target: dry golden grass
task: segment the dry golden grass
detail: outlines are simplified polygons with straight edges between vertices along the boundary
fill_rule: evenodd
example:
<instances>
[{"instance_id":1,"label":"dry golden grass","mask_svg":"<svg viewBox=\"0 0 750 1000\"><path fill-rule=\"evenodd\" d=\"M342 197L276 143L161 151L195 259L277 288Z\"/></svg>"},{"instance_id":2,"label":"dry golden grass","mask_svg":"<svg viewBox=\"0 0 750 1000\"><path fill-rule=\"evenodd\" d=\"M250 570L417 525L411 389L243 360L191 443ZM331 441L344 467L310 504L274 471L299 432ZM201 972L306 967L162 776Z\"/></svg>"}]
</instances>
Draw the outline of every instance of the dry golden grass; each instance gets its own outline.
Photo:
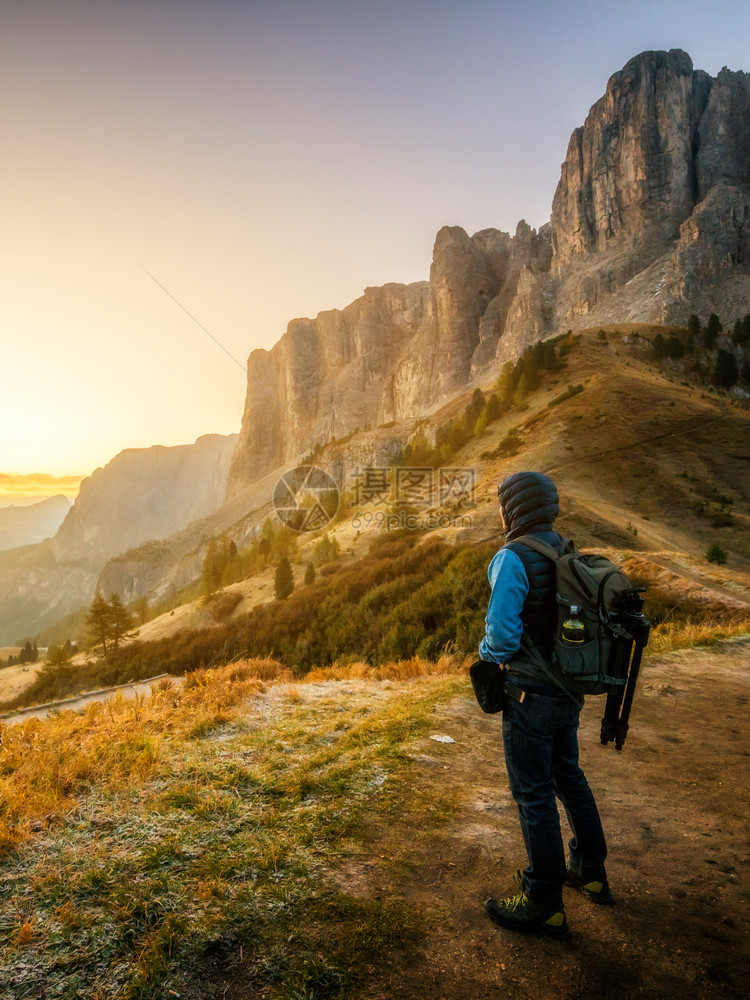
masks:
<instances>
[{"instance_id":1,"label":"dry golden grass","mask_svg":"<svg viewBox=\"0 0 750 1000\"><path fill-rule=\"evenodd\" d=\"M710 645L728 638L750 635L750 613L738 613L736 619L720 623L709 623L671 622L655 626L652 630L647 653L657 654L682 649Z\"/></svg>"},{"instance_id":2,"label":"dry golden grass","mask_svg":"<svg viewBox=\"0 0 750 1000\"><path fill-rule=\"evenodd\" d=\"M70 710L41 719L0 726L0 856L28 837L34 824L52 825L74 808L81 792L100 784L112 790L143 782L152 777L161 761L165 739L196 740L236 719L252 697L268 691L270 685L285 685L284 698L293 704L301 701L300 686L327 681L382 680L402 681L457 673L464 664L448 653L435 663L418 657L373 668L362 662L321 668L299 679L280 662L269 659L248 660L188 674L180 686L168 678L153 684L151 697L140 695L130 700L118 695L107 701L89 703L82 716Z\"/></svg>"},{"instance_id":3,"label":"dry golden grass","mask_svg":"<svg viewBox=\"0 0 750 1000\"><path fill-rule=\"evenodd\" d=\"M223 941L229 948L237 935L259 948L261 981L280 984L273 996L305 997L311 970L332 996L344 981L356 982L385 947L402 946L418 927L419 915L403 903L372 904L325 883L328 861L351 847L363 815L398 807L403 770L414 740L431 724L435 705L467 688L447 657L439 667L420 660L389 666L405 680L356 679L362 664L338 668L343 682L304 682L274 660L246 661L188 675L183 686L167 680L154 684L151 697L91 704L82 716L71 712L0 728L0 843L5 856L0 887L0 982L12 984L12 996L34 996L35 982L68 995L154 1000L173 988L180 993L200 970L205 954ZM422 803L431 822L440 812L430 803ZM320 936L332 935L337 946L327 950Z\"/></svg>"},{"instance_id":4,"label":"dry golden grass","mask_svg":"<svg viewBox=\"0 0 750 1000\"><path fill-rule=\"evenodd\" d=\"M345 664L338 663L312 670L302 679L306 682L317 682L333 680L406 680L420 677L437 676L456 673L468 666L468 661L449 652L441 654L437 661L431 661L422 657L415 656L403 661L389 662L380 666L371 666L361 661Z\"/></svg>"},{"instance_id":5,"label":"dry golden grass","mask_svg":"<svg viewBox=\"0 0 750 1000\"><path fill-rule=\"evenodd\" d=\"M0 727L0 856L28 837L34 823L50 826L74 808L81 792L100 783L115 790L147 780L158 769L165 739L196 740L233 721L249 700L275 686L286 685L284 696L289 703L300 703L302 686L334 681L400 681L459 673L467 669L469 661L447 651L435 662L417 656L375 667L361 661L335 664L315 669L300 679L282 663L271 659L248 660L188 674L181 685L167 679L153 685L151 697L139 696L129 701L118 695L104 703L92 702L82 715L69 711L41 720L32 720ZM653 564L648 558L641 555L629 558L623 566L631 576L649 584L646 607L659 612L646 655L705 644L750 632L750 610L740 602L721 601L701 587Z\"/></svg>"}]
</instances>

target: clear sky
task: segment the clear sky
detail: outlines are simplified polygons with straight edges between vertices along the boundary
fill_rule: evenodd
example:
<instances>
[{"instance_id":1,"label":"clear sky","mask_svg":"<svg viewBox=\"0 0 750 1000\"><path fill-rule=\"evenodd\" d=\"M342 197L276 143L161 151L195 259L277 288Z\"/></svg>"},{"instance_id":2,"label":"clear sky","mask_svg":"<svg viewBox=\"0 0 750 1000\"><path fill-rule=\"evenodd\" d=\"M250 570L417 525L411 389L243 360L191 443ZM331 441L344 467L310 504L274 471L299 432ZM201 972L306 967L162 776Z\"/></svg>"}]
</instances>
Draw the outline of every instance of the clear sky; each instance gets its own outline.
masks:
<instances>
[{"instance_id":1,"label":"clear sky","mask_svg":"<svg viewBox=\"0 0 750 1000\"><path fill-rule=\"evenodd\" d=\"M657 2L429 0L235 0L1 0L0 5L0 106L2 219L0 225L0 339L4 377L0 401L0 474L86 475L126 447L186 443L208 432L230 433L239 429L245 392L244 373L173 300L180 302L243 365L251 349L272 346L292 318L347 305L369 285L427 279L435 234L443 224L513 231L521 217L536 228L547 221L568 138L606 88L607 78L644 49L684 48L698 67L714 75L723 67L750 70L750 2Z\"/></svg>"}]
</instances>

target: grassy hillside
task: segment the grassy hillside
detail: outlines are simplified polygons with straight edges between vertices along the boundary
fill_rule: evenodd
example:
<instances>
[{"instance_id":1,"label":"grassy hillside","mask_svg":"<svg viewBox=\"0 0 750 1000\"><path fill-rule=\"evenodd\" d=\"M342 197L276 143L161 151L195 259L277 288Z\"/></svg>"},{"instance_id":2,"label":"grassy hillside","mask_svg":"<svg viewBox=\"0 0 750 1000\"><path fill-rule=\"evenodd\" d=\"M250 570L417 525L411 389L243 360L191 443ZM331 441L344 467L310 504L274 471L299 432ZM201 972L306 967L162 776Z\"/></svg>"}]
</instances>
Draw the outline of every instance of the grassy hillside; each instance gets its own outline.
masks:
<instances>
[{"instance_id":1,"label":"grassy hillside","mask_svg":"<svg viewBox=\"0 0 750 1000\"><path fill-rule=\"evenodd\" d=\"M503 400L490 422L478 428L466 420L473 393L460 396L419 426L402 462L470 467L476 471L476 505L462 514L472 525L410 534L363 529L350 495L327 536L336 540L341 557L319 568L315 583L305 586L301 577L318 544L318 536L299 535L292 555L296 589L285 602L273 600L273 562L264 570L256 558L251 576L230 584L208 601L197 599L169 611L140 628L136 641L103 661L47 671L13 704L34 703L165 672L180 673L240 656L275 656L300 675L317 666L359 658L372 663L415 655L437 657L449 644L463 656L476 648L487 600L486 563L499 543L495 490L498 480L520 468L536 468L553 476L561 493L560 530L583 546L602 548L620 562L638 552L635 580L650 587L646 609L658 627L654 641L684 645L706 633L742 631L750 592L750 422L748 406L712 387L701 374L653 358L650 343L657 329L628 327L557 340L558 367L540 370L536 385L519 400L516 381L508 388L507 374L483 388L486 401L494 393ZM727 565L710 564L704 557L711 544L727 553ZM455 515L456 509L444 504L418 514ZM315 457L323 467L335 457L335 445Z\"/></svg>"}]
</instances>

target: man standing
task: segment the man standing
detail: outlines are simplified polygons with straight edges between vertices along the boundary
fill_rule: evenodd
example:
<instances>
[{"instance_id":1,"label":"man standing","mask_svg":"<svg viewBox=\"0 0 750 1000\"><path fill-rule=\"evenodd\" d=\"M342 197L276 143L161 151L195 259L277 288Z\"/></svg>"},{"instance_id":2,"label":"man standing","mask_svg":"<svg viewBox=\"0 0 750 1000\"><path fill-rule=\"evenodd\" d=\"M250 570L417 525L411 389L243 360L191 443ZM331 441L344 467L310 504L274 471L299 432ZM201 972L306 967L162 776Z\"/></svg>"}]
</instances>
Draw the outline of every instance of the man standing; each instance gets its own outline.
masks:
<instances>
[{"instance_id":1,"label":"man standing","mask_svg":"<svg viewBox=\"0 0 750 1000\"><path fill-rule=\"evenodd\" d=\"M528 859L518 894L499 900L489 898L484 905L492 920L507 928L561 937L568 934L561 889L566 882L598 903L613 902L604 867L607 849L595 800L579 764L577 732L583 699L567 688L551 660L556 619L555 566L550 559L514 539L530 533L558 550L563 538L552 528L559 511L558 491L551 479L537 472L519 472L505 479L497 488L507 541L489 564L488 575L492 589L486 620L486 632L478 650L482 659L507 665L502 729L506 764L511 792L516 803ZM562 800L573 834L566 863L556 798ZM529 652L532 645L548 667L544 669Z\"/></svg>"}]
</instances>

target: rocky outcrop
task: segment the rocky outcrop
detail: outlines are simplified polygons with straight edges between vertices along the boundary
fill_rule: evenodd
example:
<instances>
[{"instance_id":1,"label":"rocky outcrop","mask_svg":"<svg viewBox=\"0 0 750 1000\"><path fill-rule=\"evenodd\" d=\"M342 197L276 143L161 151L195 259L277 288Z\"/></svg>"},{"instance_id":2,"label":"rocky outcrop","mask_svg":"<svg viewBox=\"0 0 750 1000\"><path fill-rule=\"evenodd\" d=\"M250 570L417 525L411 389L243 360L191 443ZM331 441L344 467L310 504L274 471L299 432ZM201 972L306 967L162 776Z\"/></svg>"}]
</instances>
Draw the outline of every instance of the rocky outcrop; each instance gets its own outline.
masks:
<instances>
[{"instance_id":1,"label":"rocky outcrop","mask_svg":"<svg viewBox=\"0 0 750 1000\"><path fill-rule=\"evenodd\" d=\"M745 187L750 183L750 99L750 75L743 72L731 72L725 68L719 74L711 86L707 105L697 127L698 147L696 161L697 200L701 201L714 188L721 185Z\"/></svg>"},{"instance_id":2,"label":"rocky outcrop","mask_svg":"<svg viewBox=\"0 0 750 1000\"><path fill-rule=\"evenodd\" d=\"M227 494L230 498L273 468L355 430L418 416L427 409L463 389L477 373L494 363L500 338L519 310L513 311L519 291L526 296L530 277L548 271L551 251L548 231L538 234L521 221L515 236L488 228L470 237L461 227L443 227L436 237L429 282L368 288L363 296L344 309L320 313L315 319L292 320L280 341L269 351L253 351L248 361L248 386L241 433L229 475ZM526 328L532 338L539 327Z\"/></svg>"},{"instance_id":3,"label":"rocky outcrop","mask_svg":"<svg viewBox=\"0 0 750 1000\"><path fill-rule=\"evenodd\" d=\"M395 419L404 405L418 407L427 401L421 376L431 379L429 358L408 356L408 348L427 324L431 308L429 284L422 282L409 285L392 284L366 290L364 296L344 309L322 312L314 319L298 319L289 323L285 336L269 351L255 350L248 359L248 388L240 438L231 466L227 495L232 495L290 457L307 452L355 429Z\"/></svg>"},{"instance_id":4,"label":"rocky outcrop","mask_svg":"<svg viewBox=\"0 0 750 1000\"><path fill-rule=\"evenodd\" d=\"M587 325L609 321L684 323L691 312L705 315L714 310L729 318L745 312L750 289L746 260L746 197L750 180L750 76L724 69L715 80L702 71L694 71L689 55L679 50L641 53L610 79L606 93L592 108L584 125L573 133L552 207L553 274L556 282L554 326Z\"/></svg>"},{"instance_id":5,"label":"rocky outcrop","mask_svg":"<svg viewBox=\"0 0 750 1000\"><path fill-rule=\"evenodd\" d=\"M657 236L661 240L674 239L695 204L697 192L695 155L698 127L709 96L712 80L704 73L694 73L690 57L679 49L668 52L646 52L628 62L624 68L610 78L605 95L592 107L584 125L573 132L552 207L552 235L555 273L562 275L582 255L589 255L643 235Z\"/></svg>"},{"instance_id":6,"label":"rocky outcrop","mask_svg":"<svg viewBox=\"0 0 750 1000\"><path fill-rule=\"evenodd\" d=\"M729 321L746 314L748 306L750 250L750 189L722 184L712 188L700 202L681 228L679 238L671 255L654 298L660 300L656 315L664 322L684 322L686 315L693 313L705 315L714 311Z\"/></svg>"},{"instance_id":7,"label":"rocky outcrop","mask_svg":"<svg viewBox=\"0 0 750 1000\"><path fill-rule=\"evenodd\" d=\"M457 391L492 374L503 361L517 357L529 343L567 328L614 320L685 322L690 312L724 311L737 303L744 315L750 292L746 270L746 195L750 181L750 76L722 69L716 80L694 67L685 51L642 52L609 80L605 93L572 135L553 202L550 223L536 232L521 221L514 236L489 228L470 236L458 226L444 227L437 235L428 282L371 289L344 310L320 314L315 320L295 320L272 351L254 351L248 362L248 392L242 430L229 477L228 496L232 496L267 471L333 438L386 421L417 417Z\"/></svg>"}]
</instances>

